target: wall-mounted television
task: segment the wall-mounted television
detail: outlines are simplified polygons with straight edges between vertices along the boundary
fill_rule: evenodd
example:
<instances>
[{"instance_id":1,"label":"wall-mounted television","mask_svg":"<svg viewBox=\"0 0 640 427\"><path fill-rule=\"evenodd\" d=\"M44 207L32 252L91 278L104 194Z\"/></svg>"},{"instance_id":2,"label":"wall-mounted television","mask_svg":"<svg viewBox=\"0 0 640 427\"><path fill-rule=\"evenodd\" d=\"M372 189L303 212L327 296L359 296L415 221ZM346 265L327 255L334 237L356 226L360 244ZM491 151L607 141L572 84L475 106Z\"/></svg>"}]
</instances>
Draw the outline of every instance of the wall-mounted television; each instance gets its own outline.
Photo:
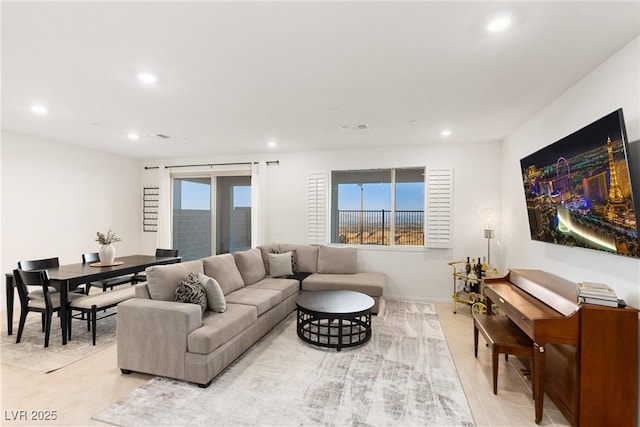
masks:
<instances>
[{"instance_id":1,"label":"wall-mounted television","mask_svg":"<svg viewBox=\"0 0 640 427\"><path fill-rule=\"evenodd\" d=\"M640 214L640 178L633 169L640 169L640 159L631 159L622 110L619 109L567 136L521 159L521 166L531 238L538 241L600 250L616 254L640 258L640 243L638 235L638 218Z\"/></svg>"}]
</instances>

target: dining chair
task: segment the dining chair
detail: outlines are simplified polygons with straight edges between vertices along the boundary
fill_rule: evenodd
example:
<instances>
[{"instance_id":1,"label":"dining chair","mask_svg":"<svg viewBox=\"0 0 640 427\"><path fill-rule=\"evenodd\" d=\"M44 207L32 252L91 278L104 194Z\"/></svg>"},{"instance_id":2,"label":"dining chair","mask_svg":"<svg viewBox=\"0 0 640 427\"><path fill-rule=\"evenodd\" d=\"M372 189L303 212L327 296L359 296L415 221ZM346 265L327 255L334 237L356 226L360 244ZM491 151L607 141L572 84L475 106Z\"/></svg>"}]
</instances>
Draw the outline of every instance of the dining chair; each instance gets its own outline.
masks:
<instances>
[{"instance_id":1,"label":"dining chair","mask_svg":"<svg viewBox=\"0 0 640 427\"><path fill-rule=\"evenodd\" d=\"M52 257L54 258L49 258L34 260L22 260L18 262L18 268L25 271L37 270L55 268L60 266L58 257ZM85 293L86 289L79 287L70 291L72 292ZM41 295L41 291L42 290L38 289L33 292L33 298L37 295ZM54 293L58 292L54 287L50 287L49 292L53 294Z\"/></svg>"},{"instance_id":2,"label":"dining chair","mask_svg":"<svg viewBox=\"0 0 640 427\"><path fill-rule=\"evenodd\" d=\"M177 257L180 250L176 249L167 249L157 248L155 254L156 257ZM134 283L143 282L147 281L147 278L145 274L138 274L134 276Z\"/></svg>"},{"instance_id":3,"label":"dining chair","mask_svg":"<svg viewBox=\"0 0 640 427\"><path fill-rule=\"evenodd\" d=\"M59 257L54 257L52 258L41 259L35 260L24 260L18 261L18 268L25 271L28 271L44 269L59 267ZM34 298L38 297L42 297L42 290L39 286L38 289L31 291L31 297ZM58 292L54 287L50 287L48 290L51 295ZM44 327L44 316L43 318L43 329Z\"/></svg>"},{"instance_id":4,"label":"dining chair","mask_svg":"<svg viewBox=\"0 0 640 427\"><path fill-rule=\"evenodd\" d=\"M89 295L90 286L101 287L103 292L107 291L107 289L111 289L115 286L128 283L133 283L134 278L131 276L125 275L127 276L120 276L112 278L86 284L86 294ZM99 262L99 255L96 251L91 253L86 253L82 254L82 263L85 264L90 263Z\"/></svg>"},{"instance_id":5,"label":"dining chair","mask_svg":"<svg viewBox=\"0 0 640 427\"><path fill-rule=\"evenodd\" d=\"M60 293L52 294L49 292L50 286L50 280L47 270L43 269L25 271L21 269L14 269L14 277L17 288L21 306L21 310L18 331L16 339L16 343L20 343L24 329L27 316L29 312L38 312L42 314L44 322L43 325L43 332L45 332L45 337L44 348L48 347L53 313L60 312L61 306L60 297ZM34 292L29 292L29 286L38 286L41 291L41 295L33 296ZM83 298L83 295L70 293L69 299ZM71 327L70 318L68 315L67 319L69 328Z\"/></svg>"}]
</instances>

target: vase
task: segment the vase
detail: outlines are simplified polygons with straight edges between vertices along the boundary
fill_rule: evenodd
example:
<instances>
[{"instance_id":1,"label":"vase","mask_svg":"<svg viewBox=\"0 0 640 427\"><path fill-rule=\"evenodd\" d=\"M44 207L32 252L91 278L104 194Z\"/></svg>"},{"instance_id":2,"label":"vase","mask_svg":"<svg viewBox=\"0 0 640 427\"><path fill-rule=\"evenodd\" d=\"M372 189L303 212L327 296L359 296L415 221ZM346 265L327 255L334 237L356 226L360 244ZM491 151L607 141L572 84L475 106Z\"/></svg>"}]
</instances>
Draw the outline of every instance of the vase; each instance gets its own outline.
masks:
<instances>
[{"instance_id":1,"label":"vase","mask_svg":"<svg viewBox=\"0 0 640 427\"><path fill-rule=\"evenodd\" d=\"M102 245L98 252L100 261L103 264L112 264L115 258L116 250L115 252L115 247L111 244L104 244L106 245Z\"/></svg>"}]
</instances>

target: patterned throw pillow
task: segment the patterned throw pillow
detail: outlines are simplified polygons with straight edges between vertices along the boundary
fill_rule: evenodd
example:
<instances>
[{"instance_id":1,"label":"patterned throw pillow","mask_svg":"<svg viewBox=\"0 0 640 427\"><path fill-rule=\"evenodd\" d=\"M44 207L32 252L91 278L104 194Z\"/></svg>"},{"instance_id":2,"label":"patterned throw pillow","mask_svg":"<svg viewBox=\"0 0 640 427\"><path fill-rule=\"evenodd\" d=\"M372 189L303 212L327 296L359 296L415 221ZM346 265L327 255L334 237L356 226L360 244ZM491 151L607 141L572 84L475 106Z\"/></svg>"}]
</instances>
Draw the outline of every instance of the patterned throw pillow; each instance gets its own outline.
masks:
<instances>
[{"instance_id":1,"label":"patterned throw pillow","mask_svg":"<svg viewBox=\"0 0 640 427\"><path fill-rule=\"evenodd\" d=\"M189 273L186 279L182 280L175 293L175 302L191 303L200 305L202 313L204 313L208 305L206 292L196 273Z\"/></svg>"},{"instance_id":2,"label":"patterned throw pillow","mask_svg":"<svg viewBox=\"0 0 640 427\"><path fill-rule=\"evenodd\" d=\"M296 249L292 249L291 251L278 250L272 250L271 253L276 254L283 254L289 252L291 252L291 254L292 270L293 274L299 273L299 270L298 257Z\"/></svg>"}]
</instances>

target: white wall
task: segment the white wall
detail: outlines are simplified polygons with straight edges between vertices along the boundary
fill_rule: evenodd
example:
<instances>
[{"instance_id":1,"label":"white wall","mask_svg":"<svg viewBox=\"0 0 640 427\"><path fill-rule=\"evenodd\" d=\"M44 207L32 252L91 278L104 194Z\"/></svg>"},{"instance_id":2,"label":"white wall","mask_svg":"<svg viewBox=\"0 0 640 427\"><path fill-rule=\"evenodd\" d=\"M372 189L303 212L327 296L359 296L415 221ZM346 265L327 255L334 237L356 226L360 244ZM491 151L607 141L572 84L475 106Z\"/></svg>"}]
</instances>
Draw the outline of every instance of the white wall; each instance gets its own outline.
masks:
<instances>
[{"instance_id":1,"label":"white wall","mask_svg":"<svg viewBox=\"0 0 640 427\"><path fill-rule=\"evenodd\" d=\"M545 270L576 282L587 281L609 283L627 303L635 307L640 307L640 260L587 249L566 247L531 241L527 225L527 214L521 179L519 159L575 131L622 106L629 140L636 141L640 138L640 52L640 38L636 39L622 49L510 135L503 145L502 161L503 179L502 194L504 226L506 231L504 244L507 254L506 262L509 267L530 268Z\"/></svg>"},{"instance_id":2,"label":"white wall","mask_svg":"<svg viewBox=\"0 0 640 427\"><path fill-rule=\"evenodd\" d=\"M390 298L436 301L450 301L452 290L451 268L446 263L468 257L486 256L486 241L483 236L487 216L491 214L497 218L500 203L499 180L500 142L471 144L431 145L377 149L363 151L342 151L299 153L279 155L280 165L269 169L269 187L268 236L270 241L304 243L306 238L306 185L307 171L316 169L327 170L382 168L415 166L438 167L454 167L454 249L417 249L409 250L405 248L363 247L358 251L359 269L366 271L382 271L388 274L388 286L384 293Z\"/></svg>"},{"instance_id":3,"label":"white wall","mask_svg":"<svg viewBox=\"0 0 640 427\"><path fill-rule=\"evenodd\" d=\"M275 242L306 243L307 193L307 172L311 170L340 170L418 166L437 167L445 166L454 168L454 249L391 249L387 247L363 247L358 252L359 268L366 271L381 271L388 274L389 280L385 295L391 298L431 301L450 301L452 292L451 268L446 263L450 261L486 255L487 242L482 235L488 215L494 218L492 225L496 229L496 240L492 241L492 259L499 260L500 256L496 243L501 237L502 230L496 224L499 219L501 146L499 141L473 144L431 145L371 149L364 151L333 151L290 153L275 152L248 157L234 157L202 159L187 159L181 162L173 159L170 164L186 164L216 162L220 163L237 161L266 160L279 160L279 165L268 166L267 187L267 241ZM147 183L157 182L157 170L145 171L143 180ZM144 250L152 250L156 241L144 236ZM164 163L160 161L145 164L150 166Z\"/></svg>"},{"instance_id":4,"label":"white wall","mask_svg":"<svg viewBox=\"0 0 640 427\"><path fill-rule=\"evenodd\" d=\"M98 243L94 241L96 232L112 228L124 240L116 244L117 255L137 254L140 250L141 214L141 165L139 161L115 155L6 132L2 132L1 161L2 204L1 208L2 222L2 273L12 272L19 260L58 257L62 265L81 262L81 253L99 250ZM5 295L2 291L2 308L6 308Z\"/></svg>"}]
</instances>

